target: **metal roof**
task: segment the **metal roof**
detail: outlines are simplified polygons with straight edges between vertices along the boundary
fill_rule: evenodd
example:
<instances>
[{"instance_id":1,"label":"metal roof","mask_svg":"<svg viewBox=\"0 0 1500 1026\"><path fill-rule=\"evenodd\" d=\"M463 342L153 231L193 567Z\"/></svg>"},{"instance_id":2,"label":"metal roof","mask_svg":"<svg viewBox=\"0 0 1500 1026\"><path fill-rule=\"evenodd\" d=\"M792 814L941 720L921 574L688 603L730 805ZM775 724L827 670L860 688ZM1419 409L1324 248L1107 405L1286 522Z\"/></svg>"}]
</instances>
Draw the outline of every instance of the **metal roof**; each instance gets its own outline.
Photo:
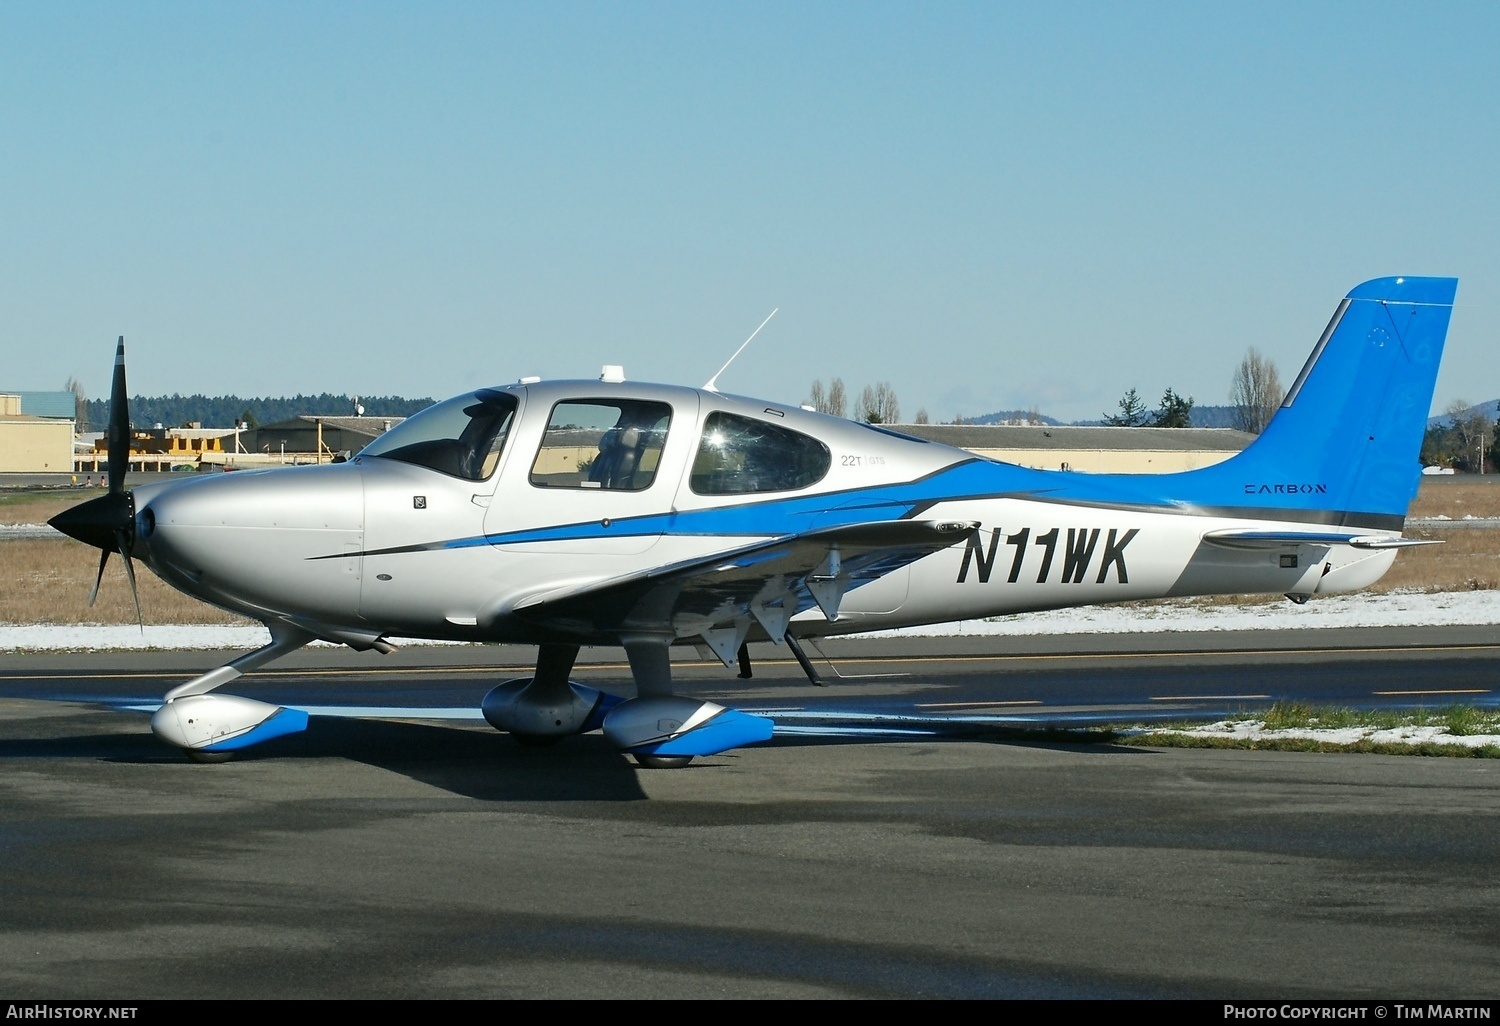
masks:
<instances>
[{"instance_id":1,"label":"metal roof","mask_svg":"<svg viewBox=\"0 0 1500 1026\"><path fill-rule=\"evenodd\" d=\"M375 437L402 422L406 418L398 417L353 416L303 414L286 420L259 425L256 430L263 432L282 432L313 429L320 420L325 427L354 432Z\"/></svg>"},{"instance_id":2,"label":"metal roof","mask_svg":"<svg viewBox=\"0 0 1500 1026\"><path fill-rule=\"evenodd\" d=\"M72 391L8 391L4 394L20 396L20 411L22 415L51 418L74 419L76 411L76 398Z\"/></svg>"},{"instance_id":3,"label":"metal roof","mask_svg":"<svg viewBox=\"0 0 1500 1026\"><path fill-rule=\"evenodd\" d=\"M895 424L888 427L900 433L969 450L1033 450L1038 449L1087 450L1240 451L1257 437L1253 434L1231 429L1029 425L935 425Z\"/></svg>"}]
</instances>

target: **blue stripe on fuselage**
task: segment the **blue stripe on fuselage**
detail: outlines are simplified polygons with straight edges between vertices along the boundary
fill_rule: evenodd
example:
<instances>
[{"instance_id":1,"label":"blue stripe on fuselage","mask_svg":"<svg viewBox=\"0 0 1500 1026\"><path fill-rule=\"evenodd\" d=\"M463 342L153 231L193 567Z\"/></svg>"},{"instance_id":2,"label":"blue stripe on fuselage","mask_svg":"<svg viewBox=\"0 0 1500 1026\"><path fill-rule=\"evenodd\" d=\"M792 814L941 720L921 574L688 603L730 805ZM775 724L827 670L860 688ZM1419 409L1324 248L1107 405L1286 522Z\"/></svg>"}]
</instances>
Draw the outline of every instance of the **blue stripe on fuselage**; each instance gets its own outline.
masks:
<instances>
[{"instance_id":1,"label":"blue stripe on fuselage","mask_svg":"<svg viewBox=\"0 0 1500 1026\"><path fill-rule=\"evenodd\" d=\"M444 543L449 548L650 535L782 537L852 524L900 520L939 501L1009 496L1056 501L1087 501L1098 504L1166 505L1159 497L1098 488L1099 478L1085 478L971 459L916 480L841 492L754 501L731 506L618 519L605 526L600 520L550 527L499 533ZM1084 482L1095 487L1078 487Z\"/></svg>"},{"instance_id":2,"label":"blue stripe on fuselage","mask_svg":"<svg viewBox=\"0 0 1500 1026\"><path fill-rule=\"evenodd\" d=\"M1292 494L1238 501L1235 490L1220 487L1217 478L1199 471L1156 475L1089 474L1034 469L974 458L957 463L916 480L829 493L751 500L728 506L615 519L607 527L599 520L367 551L365 555L606 538L675 535L685 536L786 537L826 528L915 517L939 502L1006 498L1111 509L1256 517L1338 523L1360 511L1329 510L1324 516L1314 497ZM344 558L345 553L336 553L322 558Z\"/></svg>"}]
</instances>

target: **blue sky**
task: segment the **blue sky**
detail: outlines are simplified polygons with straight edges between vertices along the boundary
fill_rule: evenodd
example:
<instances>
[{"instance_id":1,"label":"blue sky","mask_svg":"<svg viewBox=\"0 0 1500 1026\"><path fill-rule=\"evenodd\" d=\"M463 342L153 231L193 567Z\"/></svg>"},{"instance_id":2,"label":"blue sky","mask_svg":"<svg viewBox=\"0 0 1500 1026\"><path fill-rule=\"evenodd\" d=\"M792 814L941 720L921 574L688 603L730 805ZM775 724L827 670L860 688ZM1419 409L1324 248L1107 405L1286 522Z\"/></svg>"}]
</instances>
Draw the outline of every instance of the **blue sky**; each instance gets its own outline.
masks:
<instances>
[{"instance_id":1,"label":"blue sky","mask_svg":"<svg viewBox=\"0 0 1500 1026\"><path fill-rule=\"evenodd\" d=\"M70 375L105 396L115 336L126 334L132 392L446 394L526 376L595 377L603 363L623 363L628 377L702 385L774 307L781 311L719 381L724 390L798 403L814 378L894 385L907 419L924 407L934 420L1025 406L1068 420L1110 413L1128 386L1153 400L1168 386L1206 405L1226 403L1234 366L1253 344L1291 381L1341 296L1363 279L1390 274L1457 275L1462 283L1435 405L1500 397L1493 357L1500 312L1500 4L421 3L9 3L0 9L0 389L59 388Z\"/></svg>"}]
</instances>

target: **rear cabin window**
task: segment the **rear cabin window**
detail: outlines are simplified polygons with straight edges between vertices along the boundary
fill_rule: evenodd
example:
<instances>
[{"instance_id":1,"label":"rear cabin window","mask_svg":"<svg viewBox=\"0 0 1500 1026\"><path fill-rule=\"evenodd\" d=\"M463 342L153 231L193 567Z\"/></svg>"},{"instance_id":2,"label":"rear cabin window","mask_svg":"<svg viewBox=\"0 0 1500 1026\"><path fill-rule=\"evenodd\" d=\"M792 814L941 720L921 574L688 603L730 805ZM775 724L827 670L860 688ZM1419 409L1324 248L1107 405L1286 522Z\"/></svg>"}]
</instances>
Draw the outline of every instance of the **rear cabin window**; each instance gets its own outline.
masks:
<instances>
[{"instance_id":1,"label":"rear cabin window","mask_svg":"<svg viewBox=\"0 0 1500 1026\"><path fill-rule=\"evenodd\" d=\"M713 495L785 491L805 488L820 481L831 467L831 454L826 445L814 438L774 424L719 411L707 418L690 479L690 487L696 494Z\"/></svg>"},{"instance_id":2,"label":"rear cabin window","mask_svg":"<svg viewBox=\"0 0 1500 1026\"><path fill-rule=\"evenodd\" d=\"M668 404L646 401L602 399L567 401L554 406L540 449L530 472L530 482L537 487L640 491L650 486L656 476L672 412Z\"/></svg>"}]
</instances>

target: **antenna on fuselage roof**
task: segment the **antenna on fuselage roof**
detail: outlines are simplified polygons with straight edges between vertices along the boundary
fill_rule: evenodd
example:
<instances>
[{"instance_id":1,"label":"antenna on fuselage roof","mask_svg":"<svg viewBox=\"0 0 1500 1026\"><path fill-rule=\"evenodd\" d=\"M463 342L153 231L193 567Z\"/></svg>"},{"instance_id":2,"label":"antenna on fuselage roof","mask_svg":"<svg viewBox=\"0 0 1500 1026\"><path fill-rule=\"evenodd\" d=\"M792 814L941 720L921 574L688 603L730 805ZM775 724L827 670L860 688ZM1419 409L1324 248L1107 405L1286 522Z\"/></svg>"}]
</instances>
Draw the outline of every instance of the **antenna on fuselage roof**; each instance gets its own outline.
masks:
<instances>
[{"instance_id":1,"label":"antenna on fuselage roof","mask_svg":"<svg viewBox=\"0 0 1500 1026\"><path fill-rule=\"evenodd\" d=\"M717 379L729 366L740 353L779 310L779 307L774 309L716 373L709 380L703 387L704 390L718 392Z\"/></svg>"}]
</instances>

